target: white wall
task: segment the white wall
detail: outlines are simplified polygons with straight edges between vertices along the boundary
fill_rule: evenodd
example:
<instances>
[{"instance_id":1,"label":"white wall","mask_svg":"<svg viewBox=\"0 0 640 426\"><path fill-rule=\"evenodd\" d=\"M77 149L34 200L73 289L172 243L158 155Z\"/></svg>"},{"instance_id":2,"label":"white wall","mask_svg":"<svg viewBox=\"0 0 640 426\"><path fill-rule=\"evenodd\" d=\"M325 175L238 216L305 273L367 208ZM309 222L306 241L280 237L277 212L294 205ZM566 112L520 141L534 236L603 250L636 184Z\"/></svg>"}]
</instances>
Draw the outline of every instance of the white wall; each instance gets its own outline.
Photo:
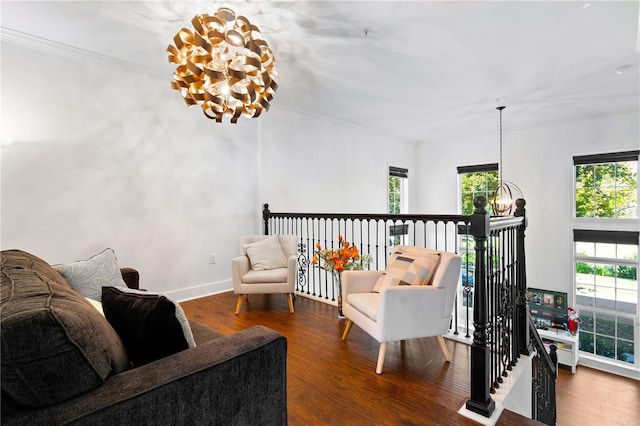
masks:
<instances>
[{"instance_id":1,"label":"white wall","mask_svg":"<svg viewBox=\"0 0 640 426\"><path fill-rule=\"evenodd\" d=\"M526 235L528 286L533 287L572 292L573 277L572 252L572 226L577 222L573 218L573 156L578 155L640 149L639 119L637 112L613 116L594 118L564 123L555 123L544 126L516 131L508 130L506 121L503 139L504 179L514 182L522 189L527 203L528 228ZM458 205L457 166L495 162L499 161L499 140L497 134L457 140L445 140L420 144L417 150L418 161L425 165L419 178L424 191L419 194L417 209L422 212L454 212ZM634 220L628 226L638 228L638 221Z\"/></svg>"},{"instance_id":2,"label":"white wall","mask_svg":"<svg viewBox=\"0 0 640 426\"><path fill-rule=\"evenodd\" d=\"M215 123L206 119L197 108L188 109L175 91L170 90L166 76L151 75L130 67L73 53L62 55L2 42L2 140L13 139L14 144L0 148L1 182L1 211L0 245L2 249L21 248L53 264L85 259L109 246L115 250L121 266L134 266L141 272L142 287L183 299L231 288L230 259L238 254L239 235L261 232L261 205L268 201L273 211L344 212L387 212L387 172L389 164L410 169L410 209L413 213L417 193L414 145L341 124L287 110L276 106L258 120L240 120L237 125ZM208 264L209 253L217 253L217 265Z\"/></svg>"},{"instance_id":3,"label":"white wall","mask_svg":"<svg viewBox=\"0 0 640 426\"><path fill-rule=\"evenodd\" d=\"M409 168L409 212L413 212L417 195L415 156L415 148L413 144L338 123L274 106L268 113L269 117L261 123L262 137L261 174L262 178L261 197L263 203L268 203L271 211L278 212L368 213L387 213L387 207L388 165Z\"/></svg>"},{"instance_id":4,"label":"white wall","mask_svg":"<svg viewBox=\"0 0 640 426\"><path fill-rule=\"evenodd\" d=\"M267 202L273 211L342 212L386 212L387 167L391 164L410 169L410 213L450 213L458 211L457 166L499 161L497 135L414 144L292 111L276 105L258 120L241 120L237 125L214 123L204 118L198 109L186 109L177 92L170 90L166 77L143 74L126 66L80 56L65 57L5 42L2 47L2 138L16 140L13 145L0 148L1 182L1 247L26 249L52 263L84 259L108 246L115 249L121 263L141 270L143 286L151 290L172 292L180 299L230 287L230 259L237 254L240 234L260 232L260 207ZM636 149L640 138L637 112L514 131L505 122L504 151L505 178L520 184L528 204L527 259L529 286L571 290L572 155ZM209 253L217 253L217 265L208 265Z\"/></svg>"},{"instance_id":5,"label":"white wall","mask_svg":"<svg viewBox=\"0 0 640 426\"><path fill-rule=\"evenodd\" d=\"M256 218L260 215L258 193L259 122L246 120L236 125L216 123L205 118L197 107L188 109L176 91L170 89L168 79L102 60L72 54L65 57L40 50L2 42L2 140L13 139L14 144L0 148L1 172L1 249L20 248L43 258L50 263L63 263L87 258L109 246L115 250L121 266L134 266L141 272L141 285L149 290L171 292L179 299L230 287L230 258L238 253L239 235L258 231ZM217 265L209 265L209 253L217 253Z\"/></svg>"}]
</instances>

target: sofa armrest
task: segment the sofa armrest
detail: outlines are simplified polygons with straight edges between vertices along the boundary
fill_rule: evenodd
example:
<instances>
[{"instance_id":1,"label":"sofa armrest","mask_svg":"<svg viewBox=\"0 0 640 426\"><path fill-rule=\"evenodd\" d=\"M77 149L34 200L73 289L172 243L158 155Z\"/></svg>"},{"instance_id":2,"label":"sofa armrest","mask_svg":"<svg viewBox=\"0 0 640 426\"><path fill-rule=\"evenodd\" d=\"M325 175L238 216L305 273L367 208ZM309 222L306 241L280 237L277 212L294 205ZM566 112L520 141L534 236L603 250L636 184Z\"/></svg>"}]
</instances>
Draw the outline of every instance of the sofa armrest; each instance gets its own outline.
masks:
<instances>
[{"instance_id":1,"label":"sofa armrest","mask_svg":"<svg viewBox=\"0 0 640 426\"><path fill-rule=\"evenodd\" d=\"M250 268L251 268L249 258L246 256L239 256L232 259L232 279L234 290L239 291L239 287L242 283L242 278L245 274L249 272Z\"/></svg>"},{"instance_id":2,"label":"sofa armrest","mask_svg":"<svg viewBox=\"0 0 640 426\"><path fill-rule=\"evenodd\" d=\"M203 344L131 370L109 377L102 386L88 393L55 406L36 410L26 410L3 419L3 425L22 424L84 424L93 426L121 424L186 424L287 425L286 370L287 341L285 337L274 331L262 326L255 326L248 329Z\"/></svg>"},{"instance_id":3,"label":"sofa armrest","mask_svg":"<svg viewBox=\"0 0 640 426\"><path fill-rule=\"evenodd\" d=\"M129 267L125 267L120 269L122 277L125 283L129 288L134 289L139 289L139 274L137 270Z\"/></svg>"},{"instance_id":4,"label":"sofa armrest","mask_svg":"<svg viewBox=\"0 0 640 426\"><path fill-rule=\"evenodd\" d=\"M378 311L378 322L383 325L383 336L393 335L393 340L399 340L432 335L441 335L447 332L451 315L452 306L446 306L447 293L445 289L431 286L416 286L395 286L383 287L380 292L380 297ZM397 324L404 324L406 327L398 328ZM439 318L436 313L442 314Z\"/></svg>"},{"instance_id":5,"label":"sofa armrest","mask_svg":"<svg viewBox=\"0 0 640 426\"><path fill-rule=\"evenodd\" d=\"M297 255L293 255L288 257L287 262L287 282L290 287L292 292L294 292L297 279Z\"/></svg>"}]
</instances>

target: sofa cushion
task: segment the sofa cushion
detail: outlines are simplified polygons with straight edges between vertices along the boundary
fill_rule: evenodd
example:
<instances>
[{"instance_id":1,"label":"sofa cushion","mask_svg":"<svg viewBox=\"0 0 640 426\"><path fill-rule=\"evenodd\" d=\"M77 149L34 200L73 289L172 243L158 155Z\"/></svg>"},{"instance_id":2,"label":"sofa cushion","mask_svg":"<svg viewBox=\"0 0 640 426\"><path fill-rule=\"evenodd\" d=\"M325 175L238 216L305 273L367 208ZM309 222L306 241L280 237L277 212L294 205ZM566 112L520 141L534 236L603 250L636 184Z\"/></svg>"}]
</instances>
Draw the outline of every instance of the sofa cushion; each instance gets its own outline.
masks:
<instances>
[{"instance_id":1,"label":"sofa cushion","mask_svg":"<svg viewBox=\"0 0 640 426\"><path fill-rule=\"evenodd\" d=\"M122 277L115 253L110 247L88 259L61 265L56 265L56 268L71 286L83 296L99 301L101 300L101 288L104 286L112 286L128 288Z\"/></svg>"},{"instance_id":2,"label":"sofa cushion","mask_svg":"<svg viewBox=\"0 0 640 426\"><path fill-rule=\"evenodd\" d=\"M381 287L385 286L402 285L431 285L433 275L437 267L440 260L440 253L426 254L414 254L398 252L391 256L386 270L378 279L372 291L379 292Z\"/></svg>"},{"instance_id":3,"label":"sofa cushion","mask_svg":"<svg viewBox=\"0 0 640 426\"><path fill-rule=\"evenodd\" d=\"M193 320L189 320L189 324L192 331L193 337L196 345L201 345L209 341L223 337L225 335L197 321Z\"/></svg>"},{"instance_id":4,"label":"sofa cushion","mask_svg":"<svg viewBox=\"0 0 640 426\"><path fill-rule=\"evenodd\" d=\"M138 291L126 290L114 287L102 287L102 306L105 316L121 337L133 364L139 366L195 346L195 342L187 319L180 305L162 295Z\"/></svg>"},{"instance_id":5,"label":"sofa cushion","mask_svg":"<svg viewBox=\"0 0 640 426\"><path fill-rule=\"evenodd\" d=\"M11 250L2 252L1 261L2 265L0 309L2 391L18 404L31 407L51 406L101 386L108 375L124 371L129 364L122 341L106 320L79 294L69 287L55 270L44 261L26 252Z\"/></svg>"},{"instance_id":6,"label":"sofa cushion","mask_svg":"<svg viewBox=\"0 0 640 426\"><path fill-rule=\"evenodd\" d=\"M253 243L244 245L243 248L250 260L251 268L256 271L269 270L287 267L287 259L282 249L278 236L275 235Z\"/></svg>"},{"instance_id":7,"label":"sofa cushion","mask_svg":"<svg viewBox=\"0 0 640 426\"><path fill-rule=\"evenodd\" d=\"M251 270L245 274L242 278L242 282L245 284L270 283L282 283L287 281L288 268L278 268L276 269L267 270L261 271L257 271Z\"/></svg>"},{"instance_id":8,"label":"sofa cushion","mask_svg":"<svg viewBox=\"0 0 640 426\"><path fill-rule=\"evenodd\" d=\"M377 321L377 315L379 306L379 300L380 296L379 293L369 292L367 293L352 293L347 296L347 303L373 321Z\"/></svg>"}]
</instances>

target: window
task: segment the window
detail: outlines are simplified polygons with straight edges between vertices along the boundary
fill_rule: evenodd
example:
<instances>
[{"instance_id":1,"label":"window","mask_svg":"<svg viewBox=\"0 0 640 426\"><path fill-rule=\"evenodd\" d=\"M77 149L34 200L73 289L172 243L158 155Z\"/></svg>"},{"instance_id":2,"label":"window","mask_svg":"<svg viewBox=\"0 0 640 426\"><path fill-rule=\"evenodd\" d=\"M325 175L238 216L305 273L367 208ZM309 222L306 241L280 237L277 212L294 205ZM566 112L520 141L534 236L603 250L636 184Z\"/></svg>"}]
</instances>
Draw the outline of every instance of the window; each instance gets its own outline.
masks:
<instances>
[{"instance_id":1,"label":"window","mask_svg":"<svg viewBox=\"0 0 640 426\"><path fill-rule=\"evenodd\" d=\"M498 167L497 163L488 164L473 166L464 166L458 167L458 171L460 187L460 210L461 214L468 215L472 214L474 209L473 200L476 196L484 196L487 200L491 200L491 195L498 185L499 180ZM490 205L486 205L491 215Z\"/></svg>"},{"instance_id":2,"label":"window","mask_svg":"<svg viewBox=\"0 0 640 426\"><path fill-rule=\"evenodd\" d=\"M579 350L594 357L588 359L606 359L612 362L640 368L640 363L635 355L640 350L638 325L640 316L638 309L640 302L637 273L639 236L637 220L638 184L638 156L640 151L623 152L573 157L575 191L574 202L576 225L573 230L575 269L575 304L582 321L579 333Z\"/></svg>"},{"instance_id":3,"label":"window","mask_svg":"<svg viewBox=\"0 0 640 426\"><path fill-rule=\"evenodd\" d=\"M399 167L389 166L388 173L388 212L391 214L402 214L407 213L408 208L408 169ZM404 244L404 239L408 232L408 225L404 224L392 224L389 229L389 247Z\"/></svg>"},{"instance_id":4,"label":"window","mask_svg":"<svg viewBox=\"0 0 640 426\"><path fill-rule=\"evenodd\" d=\"M486 164L471 166L462 166L458 167L459 182L460 190L460 214L469 215L474 212L473 199L477 196L483 196L489 201L493 192L498 185L499 180L498 167L497 163ZM459 245L462 258L462 269L461 273L462 281L462 288L459 300L460 307L473 307L473 291L475 267L475 243L472 236L464 235L460 235L460 240ZM465 309L459 309L460 314L464 314ZM490 205L486 206L491 215Z\"/></svg>"},{"instance_id":5,"label":"window","mask_svg":"<svg viewBox=\"0 0 640 426\"><path fill-rule=\"evenodd\" d=\"M576 305L582 320L579 335L579 350L585 352L631 364L635 363L635 342L637 338L634 324L637 323L639 297L637 273L638 267L638 232L612 231L595 231L574 229Z\"/></svg>"},{"instance_id":6,"label":"window","mask_svg":"<svg viewBox=\"0 0 640 426\"><path fill-rule=\"evenodd\" d=\"M611 154L574 157L575 173L575 217L580 218L586 217L597 218L638 218L637 210L638 194L637 190L638 176L638 151Z\"/></svg>"},{"instance_id":7,"label":"window","mask_svg":"<svg viewBox=\"0 0 640 426\"><path fill-rule=\"evenodd\" d=\"M397 214L406 213L407 207L407 201L406 197L407 189L408 171L407 169L391 166L389 166L388 183L388 212L391 214Z\"/></svg>"}]
</instances>

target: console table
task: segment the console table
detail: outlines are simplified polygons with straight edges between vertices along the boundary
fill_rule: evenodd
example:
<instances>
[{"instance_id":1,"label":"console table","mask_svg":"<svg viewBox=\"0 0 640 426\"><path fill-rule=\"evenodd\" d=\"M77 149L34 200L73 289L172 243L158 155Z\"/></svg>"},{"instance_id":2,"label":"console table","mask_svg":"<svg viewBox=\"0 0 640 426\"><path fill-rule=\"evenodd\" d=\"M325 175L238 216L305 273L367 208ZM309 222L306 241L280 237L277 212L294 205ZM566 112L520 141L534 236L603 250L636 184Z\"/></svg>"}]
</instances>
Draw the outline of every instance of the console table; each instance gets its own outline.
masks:
<instances>
[{"instance_id":1,"label":"console table","mask_svg":"<svg viewBox=\"0 0 640 426\"><path fill-rule=\"evenodd\" d=\"M579 344L578 335L568 335L566 331L558 329L546 329L548 330L539 329L538 332L548 350L549 345L554 344L557 348L557 352L558 364L565 366L570 368L571 372L575 374L578 361L578 356Z\"/></svg>"}]
</instances>

